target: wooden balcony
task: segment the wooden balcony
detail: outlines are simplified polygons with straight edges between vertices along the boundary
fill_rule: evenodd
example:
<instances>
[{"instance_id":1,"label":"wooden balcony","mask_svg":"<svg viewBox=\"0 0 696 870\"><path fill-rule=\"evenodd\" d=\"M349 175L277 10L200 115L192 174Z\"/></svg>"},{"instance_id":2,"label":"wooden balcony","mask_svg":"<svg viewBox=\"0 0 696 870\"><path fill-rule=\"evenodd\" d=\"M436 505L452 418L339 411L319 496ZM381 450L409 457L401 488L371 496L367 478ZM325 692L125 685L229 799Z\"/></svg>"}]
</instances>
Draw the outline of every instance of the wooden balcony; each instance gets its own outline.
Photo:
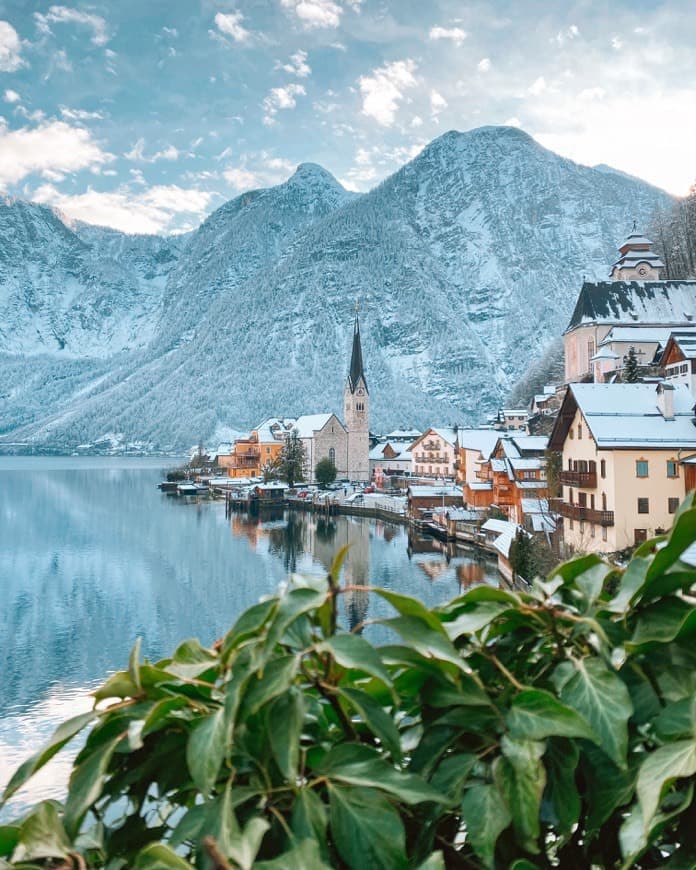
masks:
<instances>
[{"instance_id":1,"label":"wooden balcony","mask_svg":"<svg viewBox=\"0 0 696 870\"><path fill-rule=\"evenodd\" d=\"M576 471L564 470L559 472L559 479L560 483L569 486L584 488L597 488L597 471Z\"/></svg>"},{"instance_id":2,"label":"wooden balcony","mask_svg":"<svg viewBox=\"0 0 696 870\"><path fill-rule=\"evenodd\" d=\"M560 499L552 499L550 504L551 510L558 512L562 516L574 520L590 522L595 523L601 526L614 526L614 511L603 511L581 506L577 504L571 504Z\"/></svg>"}]
</instances>

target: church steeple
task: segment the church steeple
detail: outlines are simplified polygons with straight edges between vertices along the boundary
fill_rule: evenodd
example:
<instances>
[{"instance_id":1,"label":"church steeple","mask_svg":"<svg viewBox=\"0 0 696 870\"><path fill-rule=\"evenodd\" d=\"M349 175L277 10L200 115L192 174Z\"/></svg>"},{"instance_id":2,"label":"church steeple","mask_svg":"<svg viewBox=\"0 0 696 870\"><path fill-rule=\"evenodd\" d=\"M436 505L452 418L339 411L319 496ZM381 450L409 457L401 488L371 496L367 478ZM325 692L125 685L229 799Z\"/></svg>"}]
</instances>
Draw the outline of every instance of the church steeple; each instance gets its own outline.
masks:
<instances>
[{"instance_id":1,"label":"church steeple","mask_svg":"<svg viewBox=\"0 0 696 870\"><path fill-rule=\"evenodd\" d=\"M636 280L647 280L654 281L659 280L659 270L664 268L664 264L652 249L652 242L638 231L634 220L632 231L619 249L620 256L617 262L613 264L610 276L614 281L625 280L629 281Z\"/></svg>"},{"instance_id":2,"label":"church steeple","mask_svg":"<svg viewBox=\"0 0 696 870\"><path fill-rule=\"evenodd\" d=\"M362 380L365 392L369 392L367 386L364 370L360 334L359 321L357 311L356 311L351 359L349 373L349 386L351 393L355 393L361 378Z\"/></svg>"}]
</instances>

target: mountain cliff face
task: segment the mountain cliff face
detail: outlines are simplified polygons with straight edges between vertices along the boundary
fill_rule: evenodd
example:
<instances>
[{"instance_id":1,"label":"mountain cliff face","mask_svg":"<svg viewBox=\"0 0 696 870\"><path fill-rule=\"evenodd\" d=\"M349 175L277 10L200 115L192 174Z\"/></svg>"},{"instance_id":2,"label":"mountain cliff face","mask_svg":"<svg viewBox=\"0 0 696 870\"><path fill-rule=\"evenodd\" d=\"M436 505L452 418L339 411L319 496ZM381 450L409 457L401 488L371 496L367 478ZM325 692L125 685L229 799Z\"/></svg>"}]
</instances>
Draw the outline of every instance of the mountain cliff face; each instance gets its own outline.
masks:
<instances>
[{"instance_id":1,"label":"mountain cliff face","mask_svg":"<svg viewBox=\"0 0 696 870\"><path fill-rule=\"evenodd\" d=\"M372 428L454 421L474 422L499 404L520 375L566 325L583 278L604 278L618 245L634 218L647 223L656 206L668 203L668 195L626 175L583 167L544 150L522 131L510 128L483 128L464 134L448 132L368 195L349 194L321 167L304 163L284 185L242 195L219 208L187 239L147 239L89 227L70 231L51 211L25 203L6 204L0 215L3 227L16 227L17 245L0 257L0 368L4 385L26 372L42 398L23 404L12 387L0 393L0 430L7 441L72 446L113 433L163 446L186 445L210 436L221 425L251 426L264 415L340 411L355 301L359 300L364 352L371 393Z\"/></svg>"}]
</instances>

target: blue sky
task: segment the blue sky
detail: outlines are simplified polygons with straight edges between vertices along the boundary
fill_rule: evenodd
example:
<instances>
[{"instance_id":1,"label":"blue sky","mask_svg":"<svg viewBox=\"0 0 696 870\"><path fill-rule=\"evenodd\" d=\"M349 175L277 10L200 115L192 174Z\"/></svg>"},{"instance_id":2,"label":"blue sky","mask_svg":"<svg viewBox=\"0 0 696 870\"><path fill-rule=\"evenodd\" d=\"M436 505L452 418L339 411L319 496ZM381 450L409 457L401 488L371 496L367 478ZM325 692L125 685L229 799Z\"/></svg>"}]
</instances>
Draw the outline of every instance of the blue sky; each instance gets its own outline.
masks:
<instances>
[{"instance_id":1,"label":"blue sky","mask_svg":"<svg viewBox=\"0 0 696 870\"><path fill-rule=\"evenodd\" d=\"M58 3L0 0L0 191L54 205L71 217L140 232L180 231L196 226L205 214L243 190L282 182L299 162L320 162L350 189L367 190L412 157L429 141L449 129L467 130L486 124L516 124L553 150L586 164L606 163L682 195L696 178L696 15L690 0L613 2L534 0L475 2L396 0L130 0Z\"/></svg>"}]
</instances>

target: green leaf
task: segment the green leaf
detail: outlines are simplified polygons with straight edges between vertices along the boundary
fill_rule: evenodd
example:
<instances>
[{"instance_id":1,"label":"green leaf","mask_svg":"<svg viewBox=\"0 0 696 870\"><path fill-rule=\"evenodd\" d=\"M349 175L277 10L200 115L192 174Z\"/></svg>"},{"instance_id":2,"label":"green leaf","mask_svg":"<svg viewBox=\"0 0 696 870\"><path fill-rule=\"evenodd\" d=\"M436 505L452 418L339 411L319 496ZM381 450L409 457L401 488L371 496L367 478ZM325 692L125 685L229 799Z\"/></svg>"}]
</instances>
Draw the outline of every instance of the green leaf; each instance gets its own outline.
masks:
<instances>
[{"instance_id":1,"label":"green leaf","mask_svg":"<svg viewBox=\"0 0 696 870\"><path fill-rule=\"evenodd\" d=\"M115 749L125 736L121 734L110 741L100 745L79 764L75 766L71 775L64 813L64 826L71 836L75 836L79 829L83 816L94 802L101 796L107 770Z\"/></svg>"},{"instance_id":2,"label":"green leaf","mask_svg":"<svg viewBox=\"0 0 696 870\"><path fill-rule=\"evenodd\" d=\"M426 622L419 617L408 615L379 621L384 625L395 630L415 651L428 658L437 659L449 662L466 673L470 672L470 668L462 658L444 631L441 633L430 628Z\"/></svg>"},{"instance_id":3,"label":"green leaf","mask_svg":"<svg viewBox=\"0 0 696 870\"><path fill-rule=\"evenodd\" d=\"M189 735L186 748L186 761L193 780L198 788L205 797L209 795L215 783L227 749L227 734L224 710L221 706L196 724Z\"/></svg>"},{"instance_id":4,"label":"green leaf","mask_svg":"<svg viewBox=\"0 0 696 870\"><path fill-rule=\"evenodd\" d=\"M542 804L542 811L560 837L565 840L569 837L580 816L581 802L575 778L575 773L579 758L579 751L577 745L569 740L553 738L549 740L544 758L547 775L547 781Z\"/></svg>"},{"instance_id":5,"label":"green leaf","mask_svg":"<svg viewBox=\"0 0 696 870\"><path fill-rule=\"evenodd\" d=\"M540 740L553 736L584 738L596 742L600 741L586 720L573 709L561 703L550 693L540 689L529 689L521 692L513 698L506 718L506 722L512 736L518 739Z\"/></svg>"},{"instance_id":6,"label":"green leaf","mask_svg":"<svg viewBox=\"0 0 696 870\"><path fill-rule=\"evenodd\" d=\"M440 681L436 682L430 681L423 689L423 700L429 705L434 707L467 706L492 706L492 701L476 682L473 678L464 674L458 674L456 683Z\"/></svg>"},{"instance_id":7,"label":"green leaf","mask_svg":"<svg viewBox=\"0 0 696 870\"><path fill-rule=\"evenodd\" d=\"M52 801L44 801L39 803L21 824L17 846L13 855L13 865L20 862L52 858L65 858L72 849L72 845L59 816L56 803Z\"/></svg>"},{"instance_id":8,"label":"green leaf","mask_svg":"<svg viewBox=\"0 0 696 870\"><path fill-rule=\"evenodd\" d=\"M439 633L445 634L444 628L439 618L420 601L416 598L386 589L375 588L374 592L387 601L403 616L412 617L416 617L421 620L432 630Z\"/></svg>"},{"instance_id":9,"label":"green leaf","mask_svg":"<svg viewBox=\"0 0 696 870\"><path fill-rule=\"evenodd\" d=\"M468 779L478 760L476 755L468 753L459 753L446 756L439 764L430 778L430 782L433 787L444 795L449 797L453 803L461 801L464 786Z\"/></svg>"},{"instance_id":10,"label":"green leaf","mask_svg":"<svg viewBox=\"0 0 696 870\"><path fill-rule=\"evenodd\" d=\"M696 775L696 739L689 739L665 745L650 753L640 766L636 786L636 790L642 813L644 828L648 829L657 810L665 790L674 780L684 777L690 777Z\"/></svg>"},{"instance_id":11,"label":"green leaf","mask_svg":"<svg viewBox=\"0 0 696 870\"><path fill-rule=\"evenodd\" d=\"M244 828L236 837L232 838L229 848L228 857L232 858L242 870L250 870L253 866L264 836L270 827L270 823L260 816L253 816L247 823Z\"/></svg>"},{"instance_id":12,"label":"green leaf","mask_svg":"<svg viewBox=\"0 0 696 870\"><path fill-rule=\"evenodd\" d=\"M635 789L635 772L627 770L623 771L607 759L606 755L596 747L589 745L584 748L582 759L582 770L581 777L586 781L587 798L585 803L588 809L587 820L587 829L590 835L597 833L617 809L625 807L633 798Z\"/></svg>"},{"instance_id":13,"label":"green leaf","mask_svg":"<svg viewBox=\"0 0 696 870\"><path fill-rule=\"evenodd\" d=\"M398 812L383 795L369 789L329 786L331 836L341 857L348 867L363 870L367 868L388 868L395 870L408 867L406 852L404 827Z\"/></svg>"},{"instance_id":14,"label":"green leaf","mask_svg":"<svg viewBox=\"0 0 696 870\"><path fill-rule=\"evenodd\" d=\"M495 847L500 834L511 824L512 818L506 804L494 783L488 785L477 785L467 790L461 805L462 817L466 825L468 840L486 868L493 868L495 863Z\"/></svg>"},{"instance_id":15,"label":"green leaf","mask_svg":"<svg viewBox=\"0 0 696 870\"><path fill-rule=\"evenodd\" d=\"M193 866L185 860L179 856L170 848L166 845L161 843L154 843L146 846L139 852L134 866L134 870L194 870Z\"/></svg>"},{"instance_id":16,"label":"green leaf","mask_svg":"<svg viewBox=\"0 0 696 870\"><path fill-rule=\"evenodd\" d=\"M268 709L267 718L267 729L274 756L281 772L289 780L294 780L298 774L298 765L300 750L300 743L305 713L304 697L298 689L291 687L289 691L275 699Z\"/></svg>"},{"instance_id":17,"label":"green leaf","mask_svg":"<svg viewBox=\"0 0 696 870\"><path fill-rule=\"evenodd\" d=\"M648 569L652 563L652 557L642 557L634 555L622 575L618 590L607 606L608 611L615 613L624 613L631 602L637 595L645 583Z\"/></svg>"},{"instance_id":18,"label":"green leaf","mask_svg":"<svg viewBox=\"0 0 696 870\"><path fill-rule=\"evenodd\" d=\"M581 716L585 718L599 738L601 747L620 769L625 769L628 740L627 724L633 710L628 690L620 678L597 659L574 660L575 674L561 688L560 695L563 702L569 706L575 708Z\"/></svg>"},{"instance_id":19,"label":"green leaf","mask_svg":"<svg viewBox=\"0 0 696 870\"><path fill-rule=\"evenodd\" d=\"M96 701L114 698L124 699L129 698L136 698L139 694L139 689L128 673L122 671L114 674L109 677L104 685L92 693Z\"/></svg>"},{"instance_id":20,"label":"green leaf","mask_svg":"<svg viewBox=\"0 0 696 870\"><path fill-rule=\"evenodd\" d=\"M454 641L464 634L470 634L478 631L490 624L495 618L511 609L509 604L495 601L483 601L478 603L473 603L464 608L460 608L453 620L444 622L444 627L449 638Z\"/></svg>"},{"instance_id":21,"label":"green leaf","mask_svg":"<svg viewBox=\"0 0 696 870\"><path fill-rule=\"evenodd\" d=\"M254 870L331 870L330 866L322 858L319 845L315 839L304 839L288 851L282 853L279 857L272 860L258 862L254 863Z\"/></svg>"},{"instance_id":22,"label":"green leaf","mask_svg":"<svg viewBox=\"0 0 696 870\"><path fill-rule=\"evenodd\" d=\"M0 856L4 856L9 857L12 853L18 842L20 833L20 825L0 825Z\"/></svg>"},{"instance_id":23,"label":"green leaf","mask_svg":"<svg viewBox=\"0 0 696 870\"><path fill-rule=\"evenodd\" d=\"M679 701L671 703L664 707L654 721L655 734L661 739L666 741L696 736L692 714L692 709L696 703L690 698L685 698Z\"/></svg>"},{"instance_id":24,"label":"green leaf","mask_svg":"<svg viewBox=\"0 0 696 870\"><path fill-rule=\"evenodd\" d=\"M639 615L634 633L628 646L635 648L647 643L668 643L679 637L692 635L696 630L696 608L677 596L671 596L646 607Z\"/></svg>"},{"instance_id":25,"label":"green leaf","mask_svg":"<svg viewBox=\"0 0 696 870\"><path fill-rule=\"evenodd\" d=\"M264 704L288 690L294 679L299 667L299 658L293 654L286 656L280 656L270 661L263 671L259 674L251 676L248 680L246 693L243 700L240 715L245 718L253 714Z\"/></svg>"},{"instance_id":26,"label":"green leaf","mask_svg":"<svg viewBox=\"0 0 696 870\"><path fill-rule=\"evenodd\" d=\"M91 711L67 720L57 727L47 745L43 747L40 751L25 761L16 771L11 778L5 789L0 806L4 804L33 774L39 770L66 744L99 715L96 711Z\"/></svg>"},{"instance_id":27,"label":"green leaf","mask_svg":"<svg viewBox=\"0 0 696 870\"><path fill-rule=\"evenodd\" d=\"M675 516L672 528L666 543L656 554L647 573L647 586L649 587L650 582L665 574L670 567L676 562L682 554L696 539L696 509L691 508L684 510L681 507Z\"/></svg>"},{"instance_id":28,"label":"green leaf","mask_svg":"<svg viewBox=\"0 0 696 870\"><path fill-rule=\"evenodd\" d=\"M186 699L182 697L176 697L174 698L167 698L157 702L152 708L145 718L143 723L142 734L143 737L160 729L180 717L170 715L188 706Z\"/></svg>"},{"instance_id":29,"label":"green leaf","mask_svg":"<svg viewBox=\"0 0 696 870\"><path fill-rule=\"evenodd\" d=\"M315 791L307 787L303 787L299 791L293 806L291 821L291 828L298 841L308 838L315 840L325 848L326 840L326 829L328 822L327 807ZM328 857L323 853L324 858Z\"/></svg>"},{"instance_id":30,"label":"green leaf","mask_svg":"<svg viewBox=\"0 0 696 870\"><path fill-rule=\"evenodd\" d=\"M135 642L130 654L128 672L131 679L136 687L138 694L141 692L142 688L140 677L140 657L141 639L139 636Z\"/></svg>"},{"instance_id":31,"label":"green leaf","mask_svg":"<svg viewBox=\"0 0 696 870\"><path fill-rule=\"evenodd\" d=\"M438 851L439 852L434 852L423 862L418 866L418 870L446 870L446 866L442 852Z\"/></svg>"},{"instance_id":32,"label":"green leaf","mask_svg":"<svg viewBox=\"0 0 696 870\"><path fill-rule=\"evenodd\" d=\"M372 732L381 742L397 762L401 760L401 751L399 731L392 718L377 701L362 690L347 688L338 688L339 694L346 698L359 714L363 721Z\"/></svg>"},{"instance_id":33,"label":"green leaf","mask_svg":"<svg viewBox=\"0 0 696 870\"><path fill-rule=\"evenodd\" d=\"M514 828L519 842L526 851L535 854L539 852L538 842L540 831L540 804L546 781L546 772L541 760L545 747L544 743L530 740L514 740L504 735L501 742L503 755L494 762L494 776L499 790L503 796L511 814Z\"/></svg>"},{"instance_id":34,"label":"green leaf","mask_svg":"<svg viewBox=\"0 0 696 870\"><path fill-rule=\"evenodd\" d=\"M599 597L603 589L604 583L608 575L614 570L612 566L604 562L600 562L589 567L581 573L575 576L574 581L576 586L583 594L589 606L594 605Z\"/></svg>"},{"instance_id":35,"label":"green leaf","mask_svg":"<svg viewBox=\"0 0 696 870\"><path fill-rule=\"evenodd\" d=\"M330 652L341 667L362 671L380 680L390 688L393 682L383 664L378 651L365 639L356 635L346 633L332 636L317 646L319 652Z\"/></svg>"},{"instance_id":36,"label":"green leaf","mask_svg":"<svg viewBox=\"0 0 696 870\"><path fill-rule=\"evenodd\" d=\"M256 639L262 628L271 617L275 615L279 605L279 598L272 598L255 605L246 610L239 618L233 627L225 636L222 647L222 659L226 661L231 653L248 639Z\"/></svg>"},{"instance_id":37,"label":"green leaf","mask_svg":"<svg viewBox=\"0 0 696 870\"><path fill-rule=\"evenodd\" d=\"M446 799L419 776L401 771L382 759L375 749L361 744L344 743L336 745L325 754L319 772L333 780L344 782L351 785L382 789L408 804L415 804L426 801L444 803Z\"/></svg>"}]
</instances>

